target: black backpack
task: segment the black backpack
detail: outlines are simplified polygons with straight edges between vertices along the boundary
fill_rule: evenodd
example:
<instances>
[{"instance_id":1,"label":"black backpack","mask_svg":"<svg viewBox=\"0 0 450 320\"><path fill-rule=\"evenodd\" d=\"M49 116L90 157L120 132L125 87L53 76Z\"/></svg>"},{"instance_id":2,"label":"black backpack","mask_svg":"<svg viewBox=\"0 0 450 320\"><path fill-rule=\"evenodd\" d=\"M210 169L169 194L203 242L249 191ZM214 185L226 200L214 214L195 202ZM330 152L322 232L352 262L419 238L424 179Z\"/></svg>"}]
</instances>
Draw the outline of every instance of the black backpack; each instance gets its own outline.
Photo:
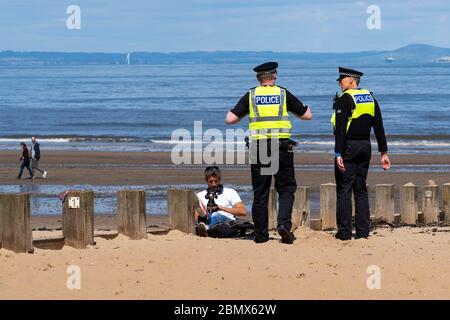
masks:
<instances>
[{"instance_id":1,"label":"black backpack","mask_svg":"<svg viewBox=\"0 0 450 320\"><path fill-rule=\"evenodd\" d=\"M254 225L247 220L243 219L238 219L234 220L230 220L225 222L220 223L210 227L207 232L209 237L216 238L224 238L243 237L248 236L248 231L254 230Z\"/></svg>"}]
</instances>

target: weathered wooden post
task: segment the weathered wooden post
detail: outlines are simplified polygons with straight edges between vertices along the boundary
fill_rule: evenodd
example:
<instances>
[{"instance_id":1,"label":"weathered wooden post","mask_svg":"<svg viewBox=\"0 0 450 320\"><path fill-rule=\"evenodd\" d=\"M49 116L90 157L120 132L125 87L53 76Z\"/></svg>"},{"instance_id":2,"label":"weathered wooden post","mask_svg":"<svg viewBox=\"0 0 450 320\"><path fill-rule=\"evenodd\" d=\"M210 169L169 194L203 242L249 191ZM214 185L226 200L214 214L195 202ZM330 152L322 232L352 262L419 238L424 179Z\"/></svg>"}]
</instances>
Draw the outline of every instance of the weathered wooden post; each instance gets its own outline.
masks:
<instances>
[{"instance_id":1,"label":"weathered wooden post","mask_svg":"<svg viewBox=\"0 0 450 320\"><path fill-rule=\"evenodd\" d=\"M292 217L292 232L301 226L305 226L310 227L310 222L311 218L310 213L310 188L305 186L301 186L296 189L295 198L293 206Z\"/></svg>"},{"instance_id":2,"label":"weathered wooden post","mask_svg":"<svg viewBox=\"0 0 450 320\"><path fill-rule=\"evenodd\" d=\"M67 245L79 249L83 249L90 245L94 245L94 192L90 190L85 191L69 191L63 203L63 235L65 239L65 245Z\"/></svg>"},{"instance_id":3,"label":"weathered wooden post","mask_svg":"<svg viewBox=\"0 0 450 320\"><path fill-rule=\"evenodd\" d=\"M118 218L118 232L125 235L131 239L136 240L147 238L146 211L146 195L144 190L122 190L117 192Z\"/></svg>"},{"instance_id":4,"label":"weathered wooden post","mask_svg":"<svg viewBox=\"0 0 450 320\"><path fill-rule=\"evenodd\" d=\"M2 248L16 252L24 252L33 253L32 234L30 220L30 209L29 194L0 194L0 248Z\"/></svg>"},{"instance_id":5,"label":"weathered wooden post","mask_svg":"<svg viewBox=\"0 0 450 320\"><path fill-rule=\"evenodd\" d=\"M394 197L395 193L393 184L377 184L375 190L375 216L378 218L385 218L389 222L394 222L394 216L395 212L394 203Z\"/></svg>"},{"instance_id":6,"label":"weathered wooden post","mask_svg":"<svg viewBox=\"0 0 450 320\"><path fill-rule=\"evenodd\" d=\"M268 229L271 230L275 230L277 227L277 193L275 189L270 189L269 196L268 208L269 218Z\"/></svg>"},{"instance_id":7,"label":"weathered wooden post","mask_svg":"<svg viewBox=\"0 0 450 320\"><path fill-rule=\"evenodd\" d=\"M402 186L401 185L400 200L400 208L401 220L403 223L413 225L417 223L418 216L417 195L417 187L412 183L408 183Z\"/></svg>"},{"instance_id":8,"label":"weathered wooden post","mask_svg":"<svg viewBox=\"0 0 450 320\"><path fill-rule=\"evenodd\" d=\"M445 223L449 225L450 223L450 183L447 183L443 185L443 202L444 210L445 218L444 216L445 222Z\"/></svg>"},{"instance_id":9,"label":"weathered wooden post","mask_svg":"<svg viewBox=\"0 0 450 320\"><path fill-rule=\"evenodd\" d=\"M187 233L195 233L195 201L198 201L198 197L196 195L192 190L182 189L172 189L167 192L169 222L171 229L175 229Z\"/></svg>"},{"instance_id":10,"label":"weathered wooden post","mask_svg":"<svg viewBox=\"0 0 450 320\"><path fill-rule=\"evenodd\" d=\"M424 187L423 200L423 217L424 223L437 223L439 220L439 215L440 211L439 206L439 187L434 181L430 180L427 186Z\"/></svg>"},{"instance_id":11,"label":"weathered wooden post","mask_svg":"<svg viewBox=\"0 0 450 320\"><path fill-rule=\"evenodd\" d=\"M328 183L326 184L321 184L320 189L320 215L322 223L322 229L336 228L336 184L332 183Z\"/></svg>"}]
</instances>

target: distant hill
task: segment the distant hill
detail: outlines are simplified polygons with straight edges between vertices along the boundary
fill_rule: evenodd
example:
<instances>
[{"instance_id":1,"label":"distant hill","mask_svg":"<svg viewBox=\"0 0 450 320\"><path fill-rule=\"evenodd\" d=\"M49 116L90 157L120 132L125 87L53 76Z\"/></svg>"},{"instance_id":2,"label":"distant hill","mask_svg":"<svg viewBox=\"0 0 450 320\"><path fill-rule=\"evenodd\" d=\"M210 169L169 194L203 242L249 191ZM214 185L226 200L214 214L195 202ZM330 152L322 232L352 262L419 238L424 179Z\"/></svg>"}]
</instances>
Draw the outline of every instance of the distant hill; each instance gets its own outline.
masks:
<instances>
[{"instance_id":1,"label":"distant hill","mask_svg":"<svg viewBox=\"0 0 450 320\"><path fill-rule=\"evenodd\" d=\"M130 56L130 64L194 64L201 63L214 64L237 63L252 63L269 60L288 61L294 61L299 64L342 64L346 63L357 64L368 64L373 65L389 63L404 64L431 63L437 63L441 57L450 56L450 49L421 44L412 44L395 50L354 52L344 53L278 52L263 51L259 52L241 51L191 52L166 53L152 52L133 52ZM97 53L75 52L68 53L62 52L32 52L0 51L0 65L72 65L83 64L127 64L127 53Z\"/></svg>"}]
</instances>

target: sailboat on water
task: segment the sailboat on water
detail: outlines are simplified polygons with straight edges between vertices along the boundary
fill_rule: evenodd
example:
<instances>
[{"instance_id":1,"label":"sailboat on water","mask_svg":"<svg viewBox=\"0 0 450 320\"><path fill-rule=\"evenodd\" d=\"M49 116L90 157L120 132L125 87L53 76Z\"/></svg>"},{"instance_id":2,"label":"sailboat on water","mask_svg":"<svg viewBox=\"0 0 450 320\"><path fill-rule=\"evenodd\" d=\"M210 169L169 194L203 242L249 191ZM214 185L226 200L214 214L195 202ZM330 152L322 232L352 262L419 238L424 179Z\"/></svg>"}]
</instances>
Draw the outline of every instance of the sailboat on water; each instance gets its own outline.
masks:
<instances>
[{"instance_id":1,"label":"sailboat on water","mask_svg":"<svg viewBox=\"0 0 450 320\"><path fill-rule=\"evenodd\" d=\"M397 60L391 53L389 56L385 58L385 61L391 63L397 61Z\"/></svg>"},{"instance_id":2,"label":"sailboat on water","mask_svg":"<svg viewBox=\"0 0 450 320\"><path fill-rule=\"evenodd\" d=\"M131 53L127 53L126 60L126 64L129 65L131 64Z\"/></svg>"}]
</instances>

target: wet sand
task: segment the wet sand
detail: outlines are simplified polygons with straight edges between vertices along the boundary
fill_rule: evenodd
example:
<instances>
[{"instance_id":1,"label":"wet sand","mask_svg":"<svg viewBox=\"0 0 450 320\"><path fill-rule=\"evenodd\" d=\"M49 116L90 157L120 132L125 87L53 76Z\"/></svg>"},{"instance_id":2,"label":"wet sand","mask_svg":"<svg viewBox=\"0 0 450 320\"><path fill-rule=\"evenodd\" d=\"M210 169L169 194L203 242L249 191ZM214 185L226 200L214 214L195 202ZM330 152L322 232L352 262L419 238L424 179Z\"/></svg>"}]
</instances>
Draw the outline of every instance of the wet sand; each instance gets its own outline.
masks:
<instances>
[{"instance_id":1,"label":"wet sand","mask_svg":"<svg viewBox=\"0 0 450 320\"><path fill-rule=\"evenodd\" d=\"M48 179L42 179L38 173L38 179L32 180L24 179L28 174L25 172L21 180L16 179L19 166L19 153L4 150L0 155L0 184L49 184L72 185L76 184L107 185L151 185L204 184L203 173L205 165L173 165L169 153L85 152L77 152L47 151L43 153L43 157L40 162L40 167L48 171ZM392 183L398 186L408 182L412 182L418 185L424 185L431 179L440 184L450 182L450 172L419 172L419 170L436 165L450 165L450 155L391 155L393 170L389 172L370 172L368 178L368 185L374 185L380 183ZM321 183L334 182L334 175L332 171L310 170L306 166L329 165L333 165L333 156L328 154L295 153L295 164L305 166L296 170L297 185L311 186L313 191L318 190ZM251 181L249 165L221 165L223 173L223 182L241 185L251 185ZM411 166L415 168L407 172L394 172L396 166ZM375 154L372 157L372 169L379 165L379 156Z\"/></svg>"},{"instance_id":2,"label":"wet sand","mask_svg":"<svg viewBox=\"0 0 450 320\"><path fill-rule=\"evenodd\" d=\"M203 173L205 165L173 165L170 153L156 152L103 152L47 151L43 153L43 157L40 162L40 166L49 172L47 179L42 179L39 173L37 179L33 180L23 179L19 180L15 179L19 162L17 152L3 151L0 155L0 182L5 185L27 184L67 185L69 190L71 185L129 185L170 185L174 187L181 184L204 184ZM427 184L430 179L435 181L439 185L450 182L450 174L446 172L395 172L395 167L412 165L419 170L428 166L443 165L450 165L450 155L390 155L394 170L387 172L370 172L368 178L370 200L373 204L373 188L375 184L386 183L393 183L396 188L396 203L398 209L399 187L408 182L412 182L419 186ZM322 183L334 182L334 174L332 170L333 157L329 154L295 153L295 164L303 166L296 169L297 185L309 186L313 197L317 197ZM249 165L221 165L224 184L251 185L251 179ZM32 216L32 224L36 229L59 225L58 217L52 216ZM96 226L112 229L116 227L115 218L101 215ZM148 221L153 224L162 226L167 223L167 216L150 215ZM328 165L328 171L318 170L309 171L308 166L314 166ZM372 158L372 169L379 165L379 156L375 153ZM311 213L317 218L317 210L313 208Z\"/></svg>"}]
</instances>

